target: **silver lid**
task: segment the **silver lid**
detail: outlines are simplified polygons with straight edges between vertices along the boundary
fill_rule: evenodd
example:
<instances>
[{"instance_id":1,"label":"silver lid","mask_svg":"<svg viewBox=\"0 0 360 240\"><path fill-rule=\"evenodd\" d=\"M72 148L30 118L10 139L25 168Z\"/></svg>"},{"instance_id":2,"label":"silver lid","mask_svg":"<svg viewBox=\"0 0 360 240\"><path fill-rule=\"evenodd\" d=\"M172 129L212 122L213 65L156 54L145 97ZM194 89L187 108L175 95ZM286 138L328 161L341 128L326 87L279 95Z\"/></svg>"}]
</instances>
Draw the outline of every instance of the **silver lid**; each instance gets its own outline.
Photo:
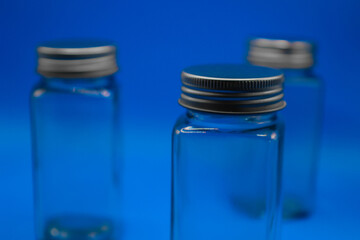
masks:
<instances>
[{"instance_id":1,"label":"silver lid","mask_svg":"<svg viewBox=\"0 0 360 240\"><path fill-rule=\"evenodd\" d=\"M305 41L293 41L282 39L258 38L254 38L249 43L249 49L247 58L250 63L256 65L284 69L299 69L308 68L314 65L314 55L313 57L314 46L312 43Z\"/></svg>"},{"instance_id":2,"label":"silver lid","mask_svg":"<svg viewBox=\"0 0 360 240\"><path fill-rule=\"evenodd\" d=\"M53 41L41 45L37 48L38 58L38 64L37 69L38 73L46 77L67 78L92 78L106 76L115 73L118 69L116 61L116 47L112 44L108 42L96 41Z\"/></svg>"},{"instance_id":3,"label":"silver lid","mask_svg":"<svg viewBox=\"0 0 360 240\"><path fill-rule=\"evenodd\" d=\"M247 65L223 64L212 64L208 65L202 65L189 67L183 70L182 75L182 93L178 104L190 109L208 112L230 114L243 114L264 113L278 111L285 107L286 103L283 100L283 75L281 71L269 68Z\"/></svg>"}]
</instances>

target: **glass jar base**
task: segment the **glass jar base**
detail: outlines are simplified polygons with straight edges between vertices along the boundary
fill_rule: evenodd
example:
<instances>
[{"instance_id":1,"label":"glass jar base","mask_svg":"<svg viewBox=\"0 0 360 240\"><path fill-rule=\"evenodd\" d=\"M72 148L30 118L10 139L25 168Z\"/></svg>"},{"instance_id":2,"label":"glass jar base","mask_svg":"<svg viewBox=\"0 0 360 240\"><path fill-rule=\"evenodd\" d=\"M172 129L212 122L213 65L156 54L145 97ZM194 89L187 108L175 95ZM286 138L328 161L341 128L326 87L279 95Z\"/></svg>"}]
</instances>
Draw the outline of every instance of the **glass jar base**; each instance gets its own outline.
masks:
<instances>
[{"instance_id":1,"label":"glass jar base","mask_svg":"<svg viewBox=\"0 0 360 240\"><path fill-rule=\"evenodd\" d=\"M311 211L307 208L301 203L298 200L290 198L288 198L284 200L283 209L283 218L286 219L301 219L309 217L311 215Z\"/></svg>"},{"instance_id":2,"label":"glass jar base","mask_svg":"<svg viewBox=\"0 0 360 240\"><path fill-rule=\"evenodd\" d=\"M253 199L242 197L236 197L232 199L234 207L238 210L237 211L241 212L249 217L254 218L261 218L265 215L266 211L265 202L264 200L252 198Z\"/></svg>"},{"instance_id":3,"label":"glass jar base","mask_svg":"<svg viewBox=\"0 0 360 240\"><path fill-rule=\"evenodd\" d=\"M81 215L68 215L66 216L62 216L50 219L47 223L47 227L45 229L45 240L90 240L88 239L97 240L113 240L113 229L111 221L107 219L97 217Z\"/></svg>"}]
</instances>

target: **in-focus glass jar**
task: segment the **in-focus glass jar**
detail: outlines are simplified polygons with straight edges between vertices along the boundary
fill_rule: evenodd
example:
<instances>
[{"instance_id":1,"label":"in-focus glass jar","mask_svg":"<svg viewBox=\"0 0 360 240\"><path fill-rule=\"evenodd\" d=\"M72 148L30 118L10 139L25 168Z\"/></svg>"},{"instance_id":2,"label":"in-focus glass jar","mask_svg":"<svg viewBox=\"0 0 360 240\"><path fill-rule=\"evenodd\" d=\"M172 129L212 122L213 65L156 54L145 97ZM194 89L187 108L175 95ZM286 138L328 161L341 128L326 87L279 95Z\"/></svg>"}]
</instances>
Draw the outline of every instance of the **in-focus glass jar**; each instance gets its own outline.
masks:
<instances>
[{"instance_id":1,"label":"in-focus glass jar","mask_svg":"<svg viewBox=\"0 0 360 240\"><path fill-rule=\"evenodd\" d=\"M282 90L283 84L283 76L281 72L273 69L246 65L203 65L186 68L182 73L182 93L179 104L188 109L186 113L178 119L173 131L172 194L172 219L171 234L173 240L224 239L254 239L259 240L274 239L278 231L281 212L281 191L280 187L281 173L282 123L278 120L276 112L285 107Z\"/></svg>"},{"instance_id":2,"label":"in-focus glass jar","mask_svg":"<svg viewBox=\"0 0 360 240\"><path fill-rule=\"evenodd\" d=\"M31 106L33 149L33 168L36 240L60 239L73 240L92 239L111 240L116 239L116 232L118 221L118 210L117 206L119 193L117 178L118 165L115 159L115 138L117 115L117 89L115 79L113 75L118 69L116 61L116 49L114 45L104 42L63 41L65 42L50 42L38 47L38 73L42 76L40 81L35 87L31 95Z\"/></svg>"},{"instance_id":3,"label":"in-focus glass jar","mask_svg":"<svg viewBox=\"0 0 360 240\"><path fill-rule=\"evenodd\" d=\"M299 218L308 216L314 210L317 168L319 158L319 154L323 107L323 83L313 74L314 56L314 45L306 41L291 41L282 39L256 38L251 40L247 59L251 64L276 68L281 69L285 75L285 98L288 105L283 114L286 126L285 130L284 153L284 169L283 173L284 203L283 212L285 218Z\"/></svg>"}]
</instances>

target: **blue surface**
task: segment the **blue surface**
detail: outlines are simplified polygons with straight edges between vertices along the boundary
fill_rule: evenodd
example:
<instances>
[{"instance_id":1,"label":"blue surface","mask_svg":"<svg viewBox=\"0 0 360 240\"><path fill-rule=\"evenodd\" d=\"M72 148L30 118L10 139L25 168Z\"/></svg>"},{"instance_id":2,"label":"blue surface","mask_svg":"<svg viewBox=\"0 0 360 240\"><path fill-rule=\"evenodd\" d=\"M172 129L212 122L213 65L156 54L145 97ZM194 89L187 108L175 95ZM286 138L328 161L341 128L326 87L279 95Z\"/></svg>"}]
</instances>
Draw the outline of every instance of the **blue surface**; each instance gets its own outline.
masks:
<instances>
[{"instance_id":1,"label":"blue surface","mask_svg":"<svg viewBox=\"0 0 360 240\"><path fill-rule=\"evenodd\" d=\"M360 118L359 103L358 57L360 53L360 2L355 0L333 1L320 0L268 1L264 0L246 1L162 1L118 1L114 0L92 1L79 0L45 1L6 0L0 2L0 43L1 49L0 72L0 190L0 235L2 239L33 239L32 198L28 97L32 85L36 83L38 77L35 73L36 57L34 48L38 42L58 38L77 37L95 37L113 40L118 43L121 72L117 75L122 87L122 105L125 146L125 164L123 209L125 217L125 239L169 239L169 209L171 128L176 118L183 110L177 104L180 88L180 70L189 65L221 62L242 63L246 50L246 39L254 35L271 33L281 35L307 37L317 41L319 50L316 71L324 80L326 87L325 122L318 180L317 212L309 220L286 222L283 227L283 240L310 239L340 239L347 240L360 239L360 179L359 126Z\"/></svg>"}]
</instances>

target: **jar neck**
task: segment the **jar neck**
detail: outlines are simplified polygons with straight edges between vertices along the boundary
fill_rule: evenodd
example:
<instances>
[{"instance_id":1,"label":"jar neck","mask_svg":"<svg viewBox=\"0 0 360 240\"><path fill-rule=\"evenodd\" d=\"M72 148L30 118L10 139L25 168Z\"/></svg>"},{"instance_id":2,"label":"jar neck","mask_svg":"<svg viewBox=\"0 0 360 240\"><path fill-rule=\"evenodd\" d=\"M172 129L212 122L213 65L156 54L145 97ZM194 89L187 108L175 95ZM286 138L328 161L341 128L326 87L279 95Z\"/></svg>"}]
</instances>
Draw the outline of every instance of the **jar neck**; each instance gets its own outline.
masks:
<instances>
[{"instance_id":1,"label":"jar neck","mask_svg":"<svg viewBox=\"0 0 360 240\"><path fill-rule=\"evenodd\" d=\"M277 119L277 113L275 112L260 114L239 115L229 114L218 114L199 111L191 110L187 109L186 115L189 120L194 123L210 124L231 125L243 126L246 125L260 125L265 124L263 125L273 124Z\"/></svg>"},{"instance_id":2,"label":"jar neck","mask_svg":"<svg viewBox=\"0 0 360 240\"><path fill-rule=\"evenodd\" d=\"M95 78L49 78L43 77L40 82L48 88L61 89L67 90L72 89L99 89L106 88L114 84L114 77L115 76L112 75L103 77Z\"/></svg>"},{"instance_id":3,"label":"jar neck","mask_svg":"<svg viewBox=\"0 0 360 240\"><path fill-rule=\"evenodd\" d=\"M283 72L285 76L285 80L286 82L286 78L306 78L313 77L313 73L312 68L306 68L304 69L281 69Z\"/></svg>"}]
</instances>

